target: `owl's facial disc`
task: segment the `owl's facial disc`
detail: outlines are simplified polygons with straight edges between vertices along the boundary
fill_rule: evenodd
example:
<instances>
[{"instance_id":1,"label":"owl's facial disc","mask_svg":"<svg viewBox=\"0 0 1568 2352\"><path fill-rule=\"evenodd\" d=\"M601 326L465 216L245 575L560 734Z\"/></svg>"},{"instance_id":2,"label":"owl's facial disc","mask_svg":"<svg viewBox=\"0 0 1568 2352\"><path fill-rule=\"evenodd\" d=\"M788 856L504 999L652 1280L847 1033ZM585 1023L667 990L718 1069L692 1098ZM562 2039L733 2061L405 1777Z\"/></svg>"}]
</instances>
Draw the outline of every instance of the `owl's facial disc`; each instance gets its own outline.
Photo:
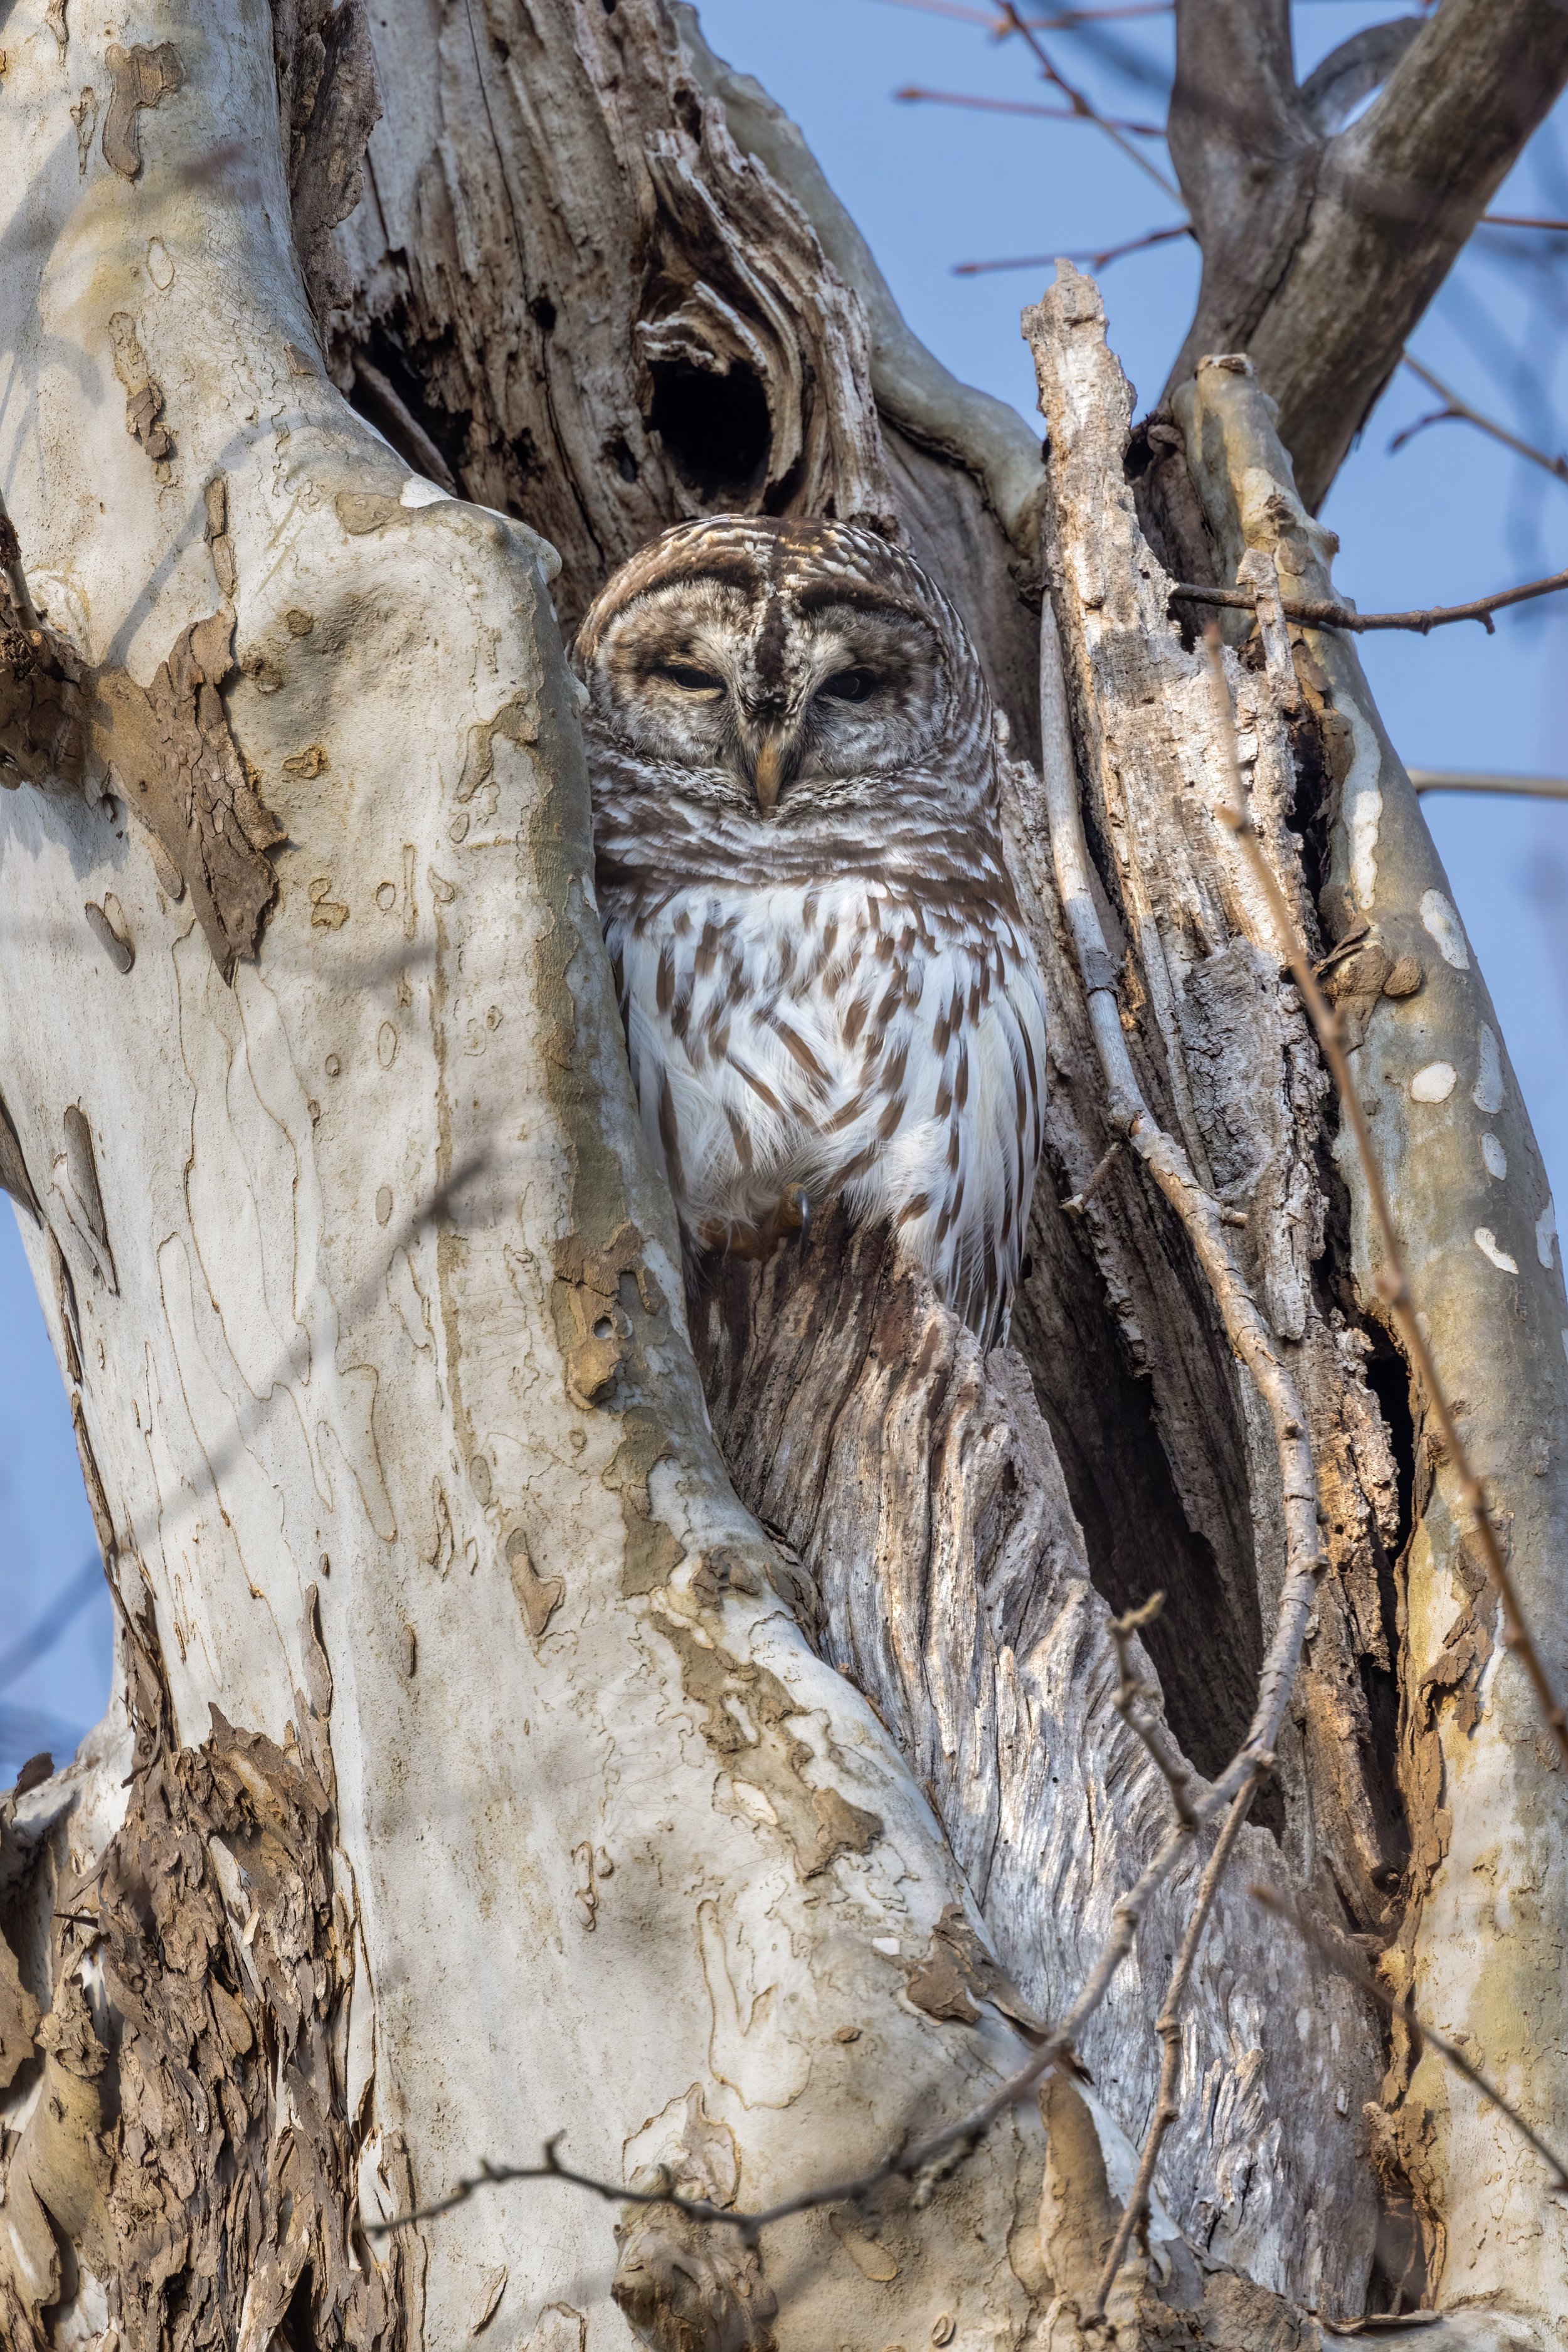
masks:
<instances>
[{"instance_id":1,"label":"owl's facial disc","mask_svg":"<svg viewBox=\"0 0 1568 2352\"><path fill-rule=\"evenodd\" d=\"M710 576L672 581L637 597L609 622L590 661L588 682L597 709L637 751L682 769L699 797L765 820L805 813L814 805L874 804L887 796L879 779L897 773L925 749L940 727L950 688L939 640L921 617L900 605L870 600L790 598Z\"/></svg>"}]
</instances>

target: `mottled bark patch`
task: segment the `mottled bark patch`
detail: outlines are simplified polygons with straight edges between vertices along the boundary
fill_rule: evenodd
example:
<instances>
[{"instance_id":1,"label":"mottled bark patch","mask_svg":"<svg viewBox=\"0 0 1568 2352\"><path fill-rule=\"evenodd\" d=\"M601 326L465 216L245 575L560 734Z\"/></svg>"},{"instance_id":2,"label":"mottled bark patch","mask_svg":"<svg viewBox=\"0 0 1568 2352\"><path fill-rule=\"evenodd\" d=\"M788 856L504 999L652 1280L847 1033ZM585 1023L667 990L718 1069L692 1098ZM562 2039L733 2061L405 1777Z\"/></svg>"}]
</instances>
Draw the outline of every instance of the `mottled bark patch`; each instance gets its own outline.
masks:
<instances>
[{"instance_id":1,"label":"mottled bark patch","mask_svg":"<svg viewBox=\"0 0 1568 2352\"><path fill-rule=\"evenodd\" d=\"M278 883L268 854L287 837L244 765L221 690L234 669L233 555L222 484L206 490L207 540L225 599L210 617L184 628L149 688L141 688L123 668L93 669L33 610L11 524L0 514L0 781L81 790L95 803L110 791L125 799L148 830L160 882L177 898L186 890L215 959L226 980L239 957L255 957Z\"/></svg>"},{"instance_id":2,"label":"mottled bark patch","mask_svg":"<svg viewBox=\"0 0 1568 2352\"><path fill-rule=\"evenodd\" d=\"M138 114L144 108L156 107L165 94L179 90L185 79L184 66L174 44L166 41L153 47L139 44L127 50L118 43L110 43L104 59L111 78L111 89L103 129L102 146L106 163L125 180L135 180L142 167Z\"/></svg>"},{"instance_id":3,"label":"mottled bark patch","mask_svg":"<svg viewBox=\"0 0 1568 2352\"><path fill-rule=\"evenodd\" d=\"M103 751L122 780L128 800L179 872L218 967L228 979L238 958L256 955L263 925L278 891L275 873L267 854L287 837L245 770L220 690L233 670L233 613L224 608L184 630L148 688L142 689L123 671L101 672L95 680Z\"/></svg>"},{"instance_id":4,"label":"mottled bark patch","mask_svg":"<svg viewBox=\"0 0 1568 2352\"><path fill-rule=\"evenodd\" d=\"M759 1790L792 1846L800 1877L807 1880L824 1871L842 1853L866 1853L883 1832L881 1817L847 1801L835 1786L810 1787L803 1774L816 1760L812 1748L787 1727L801 1713L800 1704L778 1677L769 1670L699 1640L689 1630L662 1616L655 1622L679 1655L684 1694L700 1707L700 1729L731 1777Z\"/></svg>"},{"instance_id":5,"label":"mottled bark patch","mask_svg":"<svg viewBox=\"0 0 1568 2352\"><path fill-rule=\"evenodd\" d=\"M644 1311L651 1318L664 1304L658 1284L643 1264L643 1240L636 1225L626 1219L602 1249L589 1247L579 1234L572 1234L556 1247L553 1300L557 1328L564 1351L567 1390L574 1402L588 1409L602 1403L609 1393L626 1351L631 1326L618 1300L623 1276L634 1276Z\"/></svg>"},{"instance_id":6,"label":"mottled bark patch","mask_svg":"<svg viewBox=\"0 0 1568 2352\"><path fill-rule=\"evenodd\" d=\"M1020 1995L984 1944L959 1905L948 1905L934 1926L927 1953L909 1969L905 1998L933 2018L968 2024L979 2022L982 2003L990 2002L1013 2020L1031 2029L1038 2027Z\"/></svg>"},{"instance_id":7,"label":"mottled bark patch","mask_svg":"<svg viewBox=\"0 0 1568 2352\"><path fill-rule=\"evenodd\" d=\"M349 2005L366 2000L352 1876L335 1843L335 1786L326 1721L331 1685L311 1617L304 1633L313 1699L300 1694L284 1744L232 1727L214 1706L209 1736L198 1748L174 1748L149 1625L130 1629L138 1736L127 1815L99 1864L77 1880L47 1842L8 1874L0 1922L11 1936L26 1916L48 1917L48 2011L6 2000L9 1947L0 1947L0 2037L30 2042L19 2063L42 2074L42 2092L7 2152L4 2192L12 2227L0 2244L0 2336L12 2352L40 2352L52 2339L47 2310L76 2292L79 2267L97 2280L126 2352L192 2352L213 2344L268 2343L287 2317L295 2340L363 2352L395 2352L404 2340L402 2242L371 2248L360 2226L355 2183L362 2162L378 2159L395 2203L407 2198L406 2163L384 2143L371 2147L374 2078L349 2079Z\"/></svg>"},{"instance_id":8,"label":"mottled bark patch","mask_svg":"<svg viewBox=\"0 0 1568 2352\"><path fill-rule=\"evenodd\" d=\"M657 2352L774 2352L776 2299L763 2278L760 2260L736 2232L693 2221L671 2207L644 2208L617 2229L620 2254L611 2293L636 2336Z\"/></svg>"},{"instance_id":9,"label":"mottled bark patch","mask_svg":"<svg viewBox=\"0 0 1568 2352\"><path fill-rule=\"evenodd\" d=\"M153 459L160 481L169 479L168 461L174 454L174 443L163 419L164 397L162 386L152 377L132 316L119 310L110 317L109 327L116 374L126 392L126 428Z\"/></svg>"}]
</instances>

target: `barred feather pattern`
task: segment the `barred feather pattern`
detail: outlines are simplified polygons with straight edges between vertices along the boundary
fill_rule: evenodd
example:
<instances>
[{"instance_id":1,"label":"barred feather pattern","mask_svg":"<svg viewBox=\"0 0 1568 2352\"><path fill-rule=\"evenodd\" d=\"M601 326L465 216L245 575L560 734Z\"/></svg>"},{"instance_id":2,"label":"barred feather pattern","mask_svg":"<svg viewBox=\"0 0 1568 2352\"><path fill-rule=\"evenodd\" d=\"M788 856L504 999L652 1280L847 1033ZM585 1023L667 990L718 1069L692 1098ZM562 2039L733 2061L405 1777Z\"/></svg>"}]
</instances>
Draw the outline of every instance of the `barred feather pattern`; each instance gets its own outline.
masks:
<instances>
[{"instance_id":1,"label":"barred feather pattern","mask_svg":"<svg viewBox=\"0 0 1568 2352\"><path fill-rule=\"evenodd\" d=\"M856 1218L889 1221L905 1253L987 1345L1005 1336L1042 1138L1047 1033L1042 986L1003 858L999 816L1000 732L973 646L949 601L910 557L862 526L726 517L677 527L633 557L587 614L576 646L594 803L599 911L614 967L643 1125L668 1176L690 1261L708 1247L768 1247L780 1231L781 1206L845 1196Z\"/></svg>"}]
</instances>

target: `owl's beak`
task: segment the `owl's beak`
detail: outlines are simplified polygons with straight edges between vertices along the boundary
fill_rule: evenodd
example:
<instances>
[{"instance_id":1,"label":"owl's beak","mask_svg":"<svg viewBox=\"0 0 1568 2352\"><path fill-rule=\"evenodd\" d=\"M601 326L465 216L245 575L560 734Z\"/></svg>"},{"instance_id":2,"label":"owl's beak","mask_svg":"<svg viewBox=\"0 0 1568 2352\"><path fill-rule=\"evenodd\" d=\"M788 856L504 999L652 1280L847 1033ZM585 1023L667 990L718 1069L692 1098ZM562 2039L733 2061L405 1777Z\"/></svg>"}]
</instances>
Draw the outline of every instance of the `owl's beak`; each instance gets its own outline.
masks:
<instances>
[{"instance_id":1,"label":"owl's beak","mask_svg":"<svg viewBox=\"0 0 1568 2352\"><path fill-rule=\"evenodd\" d=\"M763 739L752 761L752 782L760 813L764 818L771 817L775 809L781 789L787 777L788 747L777 739Z\"/></svg>"}]
</instances>

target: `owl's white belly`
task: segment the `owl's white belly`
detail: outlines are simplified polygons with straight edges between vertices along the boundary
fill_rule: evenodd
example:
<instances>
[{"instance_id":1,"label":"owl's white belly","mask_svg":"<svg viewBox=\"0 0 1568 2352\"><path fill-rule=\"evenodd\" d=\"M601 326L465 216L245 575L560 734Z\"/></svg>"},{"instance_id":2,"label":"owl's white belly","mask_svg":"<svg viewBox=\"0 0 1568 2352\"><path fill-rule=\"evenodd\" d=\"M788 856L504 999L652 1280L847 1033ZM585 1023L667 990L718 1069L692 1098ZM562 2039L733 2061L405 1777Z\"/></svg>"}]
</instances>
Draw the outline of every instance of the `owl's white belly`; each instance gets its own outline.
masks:
<instances>
[{"instance_id":1,"label":"owl's white belly","mask_svg":"<svg viewBox=\"0 0 1568 2352\"><path fill-rule=\"evenodd\" d=\"M632 1068L647 1138L665 1165L689 1239L698 1247L765 1223L789 1188L799 1186L816 1207L843 1192L858 1217L891 1221L902 1253L930 1272L945 1299L989 1341L997 1335L1017 1274L1040 1139L1046 1062L1044 999L1031 954L1005 916L929 905L883 883L856 878L773 889L691 887L634 919L606 907L606 938L619 971Z\"/></svg>"}]
</instances>

